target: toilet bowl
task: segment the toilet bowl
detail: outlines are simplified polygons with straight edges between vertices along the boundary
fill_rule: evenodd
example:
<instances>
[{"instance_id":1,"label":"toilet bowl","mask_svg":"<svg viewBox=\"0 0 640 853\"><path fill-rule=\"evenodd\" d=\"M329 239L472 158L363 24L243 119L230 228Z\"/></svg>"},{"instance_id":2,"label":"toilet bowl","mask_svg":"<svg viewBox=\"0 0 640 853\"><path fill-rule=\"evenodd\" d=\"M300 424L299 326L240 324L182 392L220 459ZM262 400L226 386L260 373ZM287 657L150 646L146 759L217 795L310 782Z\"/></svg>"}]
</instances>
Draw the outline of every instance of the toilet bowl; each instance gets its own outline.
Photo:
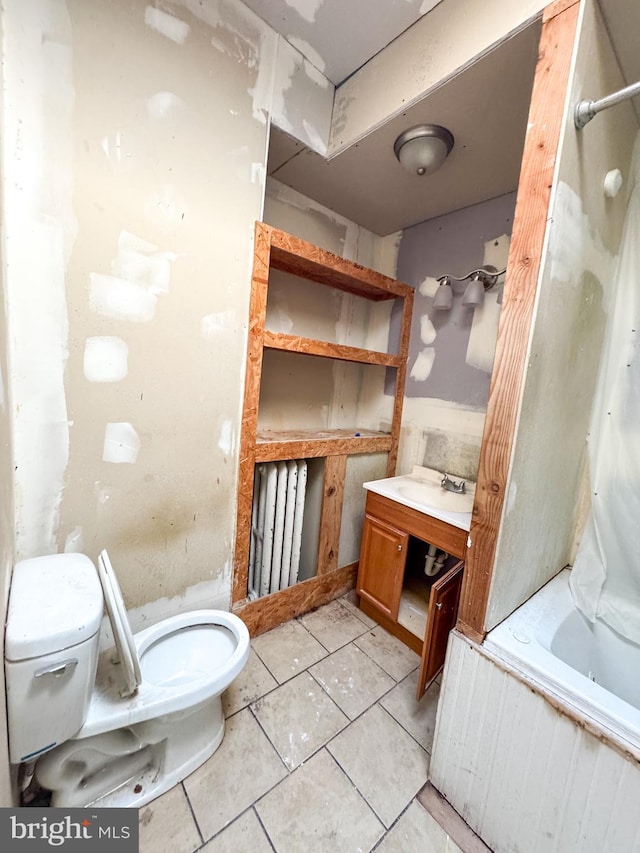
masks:
<instances>
[{"instance_id":1,"label":"toilet bowl","mask_svg":"<svg viewBox=\"0 0 640 853\"><path fill-rule=\"evenodd\" d=\"M200 610L173 616L132 635L121 592L105 551L98 559L98 574L89 557L73 553L22 561L15 566L10 593L5 646L5 667L9 724L10 757L13 763L36 760L35 773L39 784L52 791L51 805L65 807L140 806L166 791L208 759L221 743L225 731L221 694L242 670L249 656L249 634L243 622L231 613L215 610ZM104 603L112 627L115 646L98 657L99 631Z\"/></svg>"}]
</instances>

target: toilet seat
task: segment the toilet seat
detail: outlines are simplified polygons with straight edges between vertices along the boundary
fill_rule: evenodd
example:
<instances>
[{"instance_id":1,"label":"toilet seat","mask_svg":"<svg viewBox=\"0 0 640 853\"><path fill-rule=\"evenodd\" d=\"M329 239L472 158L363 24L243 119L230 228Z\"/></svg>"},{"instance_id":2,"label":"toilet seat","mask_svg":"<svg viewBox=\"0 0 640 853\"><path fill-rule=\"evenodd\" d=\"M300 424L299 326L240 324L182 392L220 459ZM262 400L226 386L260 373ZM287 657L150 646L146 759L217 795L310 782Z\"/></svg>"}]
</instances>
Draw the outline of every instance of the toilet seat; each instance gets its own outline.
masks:
<instances>
[{"instance_id":1,"label":"toilet seat","mask_svg":"<svg viewBox=\"0 0 640 853\"><path fill-rule=\"evenodd\" d=\"M120 695L124 698L134 695L137 691L142 681L142 675L133 635L131 631L121 590L109 559L107 552L103 550L100 554L98 560L98 573L103 591L106 609L113 629L113 637L119 661L122 667L122 679L124 683L120 688Z\"/></svg>"},{"instance_id":2,"label":"toilet seat","mask_svg":"<svg viewBox=\"0 0 640 853\"><path fill-rule=\"evenodd\" d=\"M107 653L101 657L86 719L76 738L80 739L134 724L162 715L184 710L224 690L239 674L247 662L250 650L248 630L243 622L231 613L215 610L199 610L173 616L140 631L133 637L143 676L137 692L126 698L121 697L120 667L112 663ZM202 647L202 632L210 632L206 646L209 669L203 670L195 659L185 652L185 645L199 633L198 642L193 644L199 651ZM165 677L154 679L152 670L154 655L162 664ZM183 677L175 678L176 668L168 666L173 659L182 664ZM184 674L184 662L192 664L188 672ZM217 666L211 666L215 655Z\"/></svg>"}]
</instances>

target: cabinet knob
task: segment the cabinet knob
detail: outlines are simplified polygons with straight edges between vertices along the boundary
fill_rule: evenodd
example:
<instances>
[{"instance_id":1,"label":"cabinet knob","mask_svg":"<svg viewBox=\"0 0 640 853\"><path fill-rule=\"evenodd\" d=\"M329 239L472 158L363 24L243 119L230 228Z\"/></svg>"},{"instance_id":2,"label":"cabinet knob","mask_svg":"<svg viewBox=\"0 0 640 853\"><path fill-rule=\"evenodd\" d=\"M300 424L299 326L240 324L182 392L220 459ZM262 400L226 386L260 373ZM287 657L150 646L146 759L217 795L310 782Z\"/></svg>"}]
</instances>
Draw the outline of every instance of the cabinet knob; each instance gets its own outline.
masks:
<instances>
[{"instance_id":1,"label":"cabinet knob","mask_svg":"<svg viewBox=\"0 0 640 853\"><path fill-rule=\"evenodd\" d=\"M436 609L442 609L443 605L443 603L441 602L437 602L435 605Z\"/></svg>"},{"instance_id":2,"label":"cabinet knob","mask_svg":"<svg viewBox=\"0 0 640 853\"><path fill-rule=\"evenodd\" d=\"M398 544L397 547L397 551L401 552L402 550L402 544Z\"/></svg>"}]
</instances>

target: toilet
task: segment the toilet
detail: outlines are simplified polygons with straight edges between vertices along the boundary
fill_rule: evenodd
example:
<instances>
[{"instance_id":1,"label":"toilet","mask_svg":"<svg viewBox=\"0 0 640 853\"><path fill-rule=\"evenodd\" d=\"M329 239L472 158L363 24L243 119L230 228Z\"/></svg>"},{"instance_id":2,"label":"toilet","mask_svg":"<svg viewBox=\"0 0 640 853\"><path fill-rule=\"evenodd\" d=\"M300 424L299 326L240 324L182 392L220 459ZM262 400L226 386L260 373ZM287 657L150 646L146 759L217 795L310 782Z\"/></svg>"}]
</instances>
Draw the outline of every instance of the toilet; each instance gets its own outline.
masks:
<instances>
[{"instance_id":1,"label":"toilet","mask_svg":"<svg viewBox=\"0 0 640 853\"><path fill-rule=\"evenodd\" d=\"M34 762L37 782L52 792L52 807L138 807L168 790L207 760L219 746L225 733L221 694L241 672L249 656L249 634L243 622L233 614L217 610L199 610L173 616L132 635L122 595L105 550L98 559L98 572L89 557L81 554L61 554L24 560L15 565L10 590L5 640L5 662L10 758L12 763ZM99 655L100 631L105 608L112 627L114 647Z\"/></svg>"}]
</instances>

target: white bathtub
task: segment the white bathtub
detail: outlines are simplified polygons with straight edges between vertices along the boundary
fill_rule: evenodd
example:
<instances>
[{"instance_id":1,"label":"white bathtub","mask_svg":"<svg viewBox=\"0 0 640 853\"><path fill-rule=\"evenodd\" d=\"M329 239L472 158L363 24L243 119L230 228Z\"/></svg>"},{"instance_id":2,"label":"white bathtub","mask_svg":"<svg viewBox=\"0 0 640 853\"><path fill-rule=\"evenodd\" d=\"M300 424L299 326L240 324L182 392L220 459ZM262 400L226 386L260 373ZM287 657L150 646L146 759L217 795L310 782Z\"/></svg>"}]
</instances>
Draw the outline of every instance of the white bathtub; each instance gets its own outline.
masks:
<instances>
[{"instance_id":1,"label":"white bathtub","mask_svg":"<svg viewBox=\"0 0 640 853\"><path fill-rule=\"evenodd\" d=\"M640 647L624 639L600 621L590 624L574 606L568 583L570 571L565 569L541 590L486 636L483 649L574 711L576 717L593 722L598 729L636 754L640 753Z\"/></svg>"}]
</instances>

